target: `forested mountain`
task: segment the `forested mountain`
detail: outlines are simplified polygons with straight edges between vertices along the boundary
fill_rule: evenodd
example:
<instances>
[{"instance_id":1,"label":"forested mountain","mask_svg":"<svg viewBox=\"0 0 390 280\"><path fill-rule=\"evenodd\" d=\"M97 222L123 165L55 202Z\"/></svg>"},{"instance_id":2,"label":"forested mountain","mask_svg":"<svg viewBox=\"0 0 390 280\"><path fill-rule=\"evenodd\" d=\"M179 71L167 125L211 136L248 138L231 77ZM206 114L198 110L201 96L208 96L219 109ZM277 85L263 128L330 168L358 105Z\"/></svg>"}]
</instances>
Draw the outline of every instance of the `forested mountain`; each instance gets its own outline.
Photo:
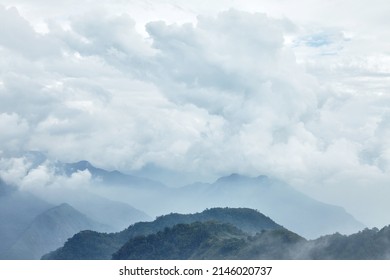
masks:
<instances>
[{"instance_id":1,"label":"forested mountain","mask_svg":"<svg viewBox=\"0 0 390 280\"><path fill-rule=\"evenodd\" d=\"M200 213L183 215L184 214L171 214L159 217L154 222L140 222L133 225L121 232L108 234L91 231L84 231L77 234L66 242L64 246L53 252L44 256L44 259L111 259L113 253L120 249L129 239L139 236L149 235L160 231L178 224L189 224L198 221L198 222L213 221L230 224L249 234L269 229L281 229L282 227L274 222L269 218L254 210L242 208L235 209L225 208L215 208L213 209L208 209Z\"/></svg>"},{"instance_id":2,"label":"forested mountain","mask_svg":"<svg viewBox=\"0 0 390 280\"><path fill-rule=\"evenodd\" d=\"M362 259L371 260L390 259L390 226L386 226L379 230L377 228L369 229L365 229L354 234L348 236L337 233L330 235L324 236L308 243L307 249L303 251L303 256L299 256L302 258L309 259L330 259L328 260L349 259L355 260Z\"/></svg>"},{"instance_id":3,"label":"forested mountain","mask_svg":"<svg viewBox=\"0 0 390 280\"><path fill-rule=\"evenodd\" d=\"M188 225L177 225L154 234L132 238L120 249L113 255L113 259L244 259L293 259L316 260L381 260L390 259L390 225L380 230L376 229L367 229L348 236L337 233L332 235L322 237L315 240L308 241L296 234L285 229L265 230L253 236L241 232L233 226L209 223L199 223Z\"/></svg>"},{"instance_id":4,"label":"forested mountain","mask_svg":"<svg viewBox=\"0 0 390 280\"><path fill-rule=\"evenodd\" d=\"M366 229L351 235L344 235L337 233L312 240L308 240L289 230L275 223L269 218L254 210L243 208L236 209L226 208L207 209L201 213L185 215L177 214L171 214L159 217L154 222L142 222L134 224L122 232L108 234L91 231L82 231L68 240L63 247L44 256L43 259L175 259L369 259L390 259L390 226L380 229Z\"/></svg>"},{"instance_id":5,"label":"forested mountain","mask_svg":"<svg viewBox=\"0 0 390 280\"><path fill-rule=\"evenodd\" d=\"M180 224L151 235L132 238L119 250L113 254L113 259L130 259L134 260L141 259L152 259L156 260L167 259L287 259L291 258L289 249L304 241L303 238L285 229L269 230L264 230L254 236L248 234L231 225L212 222L196 222L191 224Z\"/></svg>"},{"instance_id":6,"label":"forested mountain","mask_svg":"<svg viewBox=\"0 0 390 280\"><path fill-rule=\"evenodd\" d=\"M179 224L212 221L233 225L247 234L260 233L264 230L273 230L287 228L298 235L308 239L314 239L322 235L338 232L345 234L356 232L364 227L342 208L317 201L303 194L284 182L266 176L250 177L234 174L220 178L212 183L199 183L177 188L170 188L156 181L95 167L86 160L75 163L53 162L55 175L64 180L81 176L87 178L84 185L61 187L38 188L38 192L33 194L9 185L0 180L0 237L3 241L0 245L0 258L37 258L55 248L59 249L48 254L43 258L64 259L109 259L128 241L138 236L147 236ZM102 232L93 231L96 227L74 227L58 240L62 242L47 247L37 236L48 236L50 231L45 227L45 223L40 224L42 217L47 217L46 211L54 205L58 205L68 203L87 217L99 224L108 225ZM306 250L301 251L300 258L316 258L314 241L308 241L305 248L313 248L310 252ZM34 167L38 168L48 161L41 155L31 154ZM320 244L325 250L332 251L328 241L339 238L323 237ZM156 220L151 223L149 214L159 216ZM63 242L77 232L74 237L70 238L62 248L58 248ZM194 214L172 214L201 212L204 208L209 210ZM62 218L58 215L58 223L62 224ZM38 241L31 242L31 235ZM173 213L168 215L160 216L163 213ZM261 213L271 217L275 222ZM68 221L63 223L66 228ZM40 227L44 232L38 232Z\"/></svg>"}]
</instances>

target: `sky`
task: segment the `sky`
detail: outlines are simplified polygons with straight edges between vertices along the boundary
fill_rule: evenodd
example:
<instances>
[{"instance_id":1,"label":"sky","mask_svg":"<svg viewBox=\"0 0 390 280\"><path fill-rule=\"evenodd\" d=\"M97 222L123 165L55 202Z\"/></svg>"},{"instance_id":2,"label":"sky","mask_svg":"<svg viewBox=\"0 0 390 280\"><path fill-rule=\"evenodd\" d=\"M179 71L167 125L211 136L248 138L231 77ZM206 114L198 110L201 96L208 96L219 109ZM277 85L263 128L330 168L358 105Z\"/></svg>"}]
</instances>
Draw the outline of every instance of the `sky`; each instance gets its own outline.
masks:
<instances>
[{"instance_id":1,"label":"sky","mask_svg":"<svg viewBox=\"0 0 390 280\"><path fill-rule=\"evenodd\" d=\"M341 206L369 227L389 224L390 172L390 30L390 5L387 0L329 1L310 0L220 1L123 1L96 1L0 0L0 176L11 182L47 182L51 178L41 165L27 178L28 160L22 155L28 151L42 151L49 159L67 162L87 160L98 167L132 173L154 166L178 174L190 174L195 181L212 181L221 176L236 173L252 176L264 174L286 181L301 191L319 200Z\"/></svg>"}]
</instances>

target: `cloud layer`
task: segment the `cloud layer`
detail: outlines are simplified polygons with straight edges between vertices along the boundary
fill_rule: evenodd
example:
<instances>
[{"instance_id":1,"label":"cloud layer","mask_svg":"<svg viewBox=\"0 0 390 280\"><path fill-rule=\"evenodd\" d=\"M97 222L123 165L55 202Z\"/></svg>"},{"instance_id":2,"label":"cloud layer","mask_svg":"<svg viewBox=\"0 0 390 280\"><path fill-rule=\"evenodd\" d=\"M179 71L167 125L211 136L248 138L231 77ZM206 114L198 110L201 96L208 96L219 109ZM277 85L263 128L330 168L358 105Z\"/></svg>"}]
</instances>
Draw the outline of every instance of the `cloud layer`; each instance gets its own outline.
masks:
<instances>
[{"instance_id":1,"label":"cloud layer","mask_svg":"<svg viewBox=\"0 0 390 280\"><path fill-rule=\"evenodd\" d=\"M291 10L291 19L232 9L220 11L217 4L208 10L200 3L196 6L177 2L159 1L146 7L135 0L132 7L123 3L110 6L104 2L95 9L87 9L90 1L83 1L77 12L66 4L62 10L44 2L32 8L27 1L17 1L16 7L0 5L0 148L2 159L2 177L10 179L23 177L23 152L33 150L43 151L50 159L71 162L85 159L100 167L133 173L151 164L174 172L191 174L199 180L209 180L234 172L250 175L268 174L287 181L320 200L342 205L369 225L390 223L384 213L389 210L385 198L389 196L390 168L390 117L389 112L390 60L386 45L380 42L372 48L367 47L372 38L367 37L371 29L351 29L357 18L370 18L369 14L357 14L355 20L337 21L333 27L321 17L313 24L297 21L299 11ZM41 182L49 172L42 167L36 167L23 182ZM277 15L284 7L268 3L264 8ZM366 28L374 28L378 23L373 19ZM369 210L360 208L362 200L366 201ZM249 9L245 5L240 7L233 1L236 8ZM370 34L374 36L383 35L384 31ZM44 11L51 11L51 16L44 16ZM162 8L159 15L155 10L157 6Z\"/></svg>"}]
</instances>

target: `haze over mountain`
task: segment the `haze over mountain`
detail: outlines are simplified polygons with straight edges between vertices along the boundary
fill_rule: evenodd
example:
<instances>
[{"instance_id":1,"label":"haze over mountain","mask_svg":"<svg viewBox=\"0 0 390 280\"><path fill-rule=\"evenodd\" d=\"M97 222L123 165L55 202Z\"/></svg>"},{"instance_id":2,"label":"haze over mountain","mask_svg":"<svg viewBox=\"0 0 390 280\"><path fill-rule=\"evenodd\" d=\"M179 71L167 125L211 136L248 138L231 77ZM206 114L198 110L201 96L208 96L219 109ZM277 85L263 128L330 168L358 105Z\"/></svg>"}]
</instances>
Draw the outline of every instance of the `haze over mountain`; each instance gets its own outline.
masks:
<instances>
[{"instance_id":1,"label":"haze over mountain","mask_svg":"<svg viewBox=\"0 0 390 280\"><path fill-rule=\"evenodd\" d=\"M321 235L337 232L348 233L352 233L361 229L365 226L340 207L323 203L303 194L284 182L266 176L252 177L243 176L238 174L231 174L230 176L222 177L211 184L193 184L182 189L183 196L191 197L194 201L197 201L197 207L223 206L236 207L246 207L256 209L269 216L279 223L291 230L307 238L315 238Z\"/></svg>"},{"instance_id":2,"label":"haze over mountain","mask_svg":"<svg viewBox=\"0 0 390 280\"><path fill-rule=\"evenodd\" d=\"M62 245L65 240L81 230L86 229L102 230L112 232L121 230L134 222L150 220L149 216L126 203L108 199L97 194L88 186L88 173L77 173L68 176L63 174L63 170L59 170L58 162L52 163L40 153L26 153L26 157L30 160L26 169L20 168L22 176L19 181L15 181L13 186L0 178L0 258L7 259L34 259L39 258L44 254ZM50 209L55 205L62 205L62 207ZM69 203L78 210L70 208Z\"/></svg>"},{"instance_id":3,"label":"haze over mountain","mask_svg":"<svg viewBox=\"0 0 390 280\"><path fill-rule=\"evenodd\" d=\"M19 180L22 190L30 191L42 199L54 205L68 203L97 222L111 226L113 230L118 231L135 222L150 220L150 216L157 216L172 212L189 213L201 211L206 208L219 207L249 207L265 213L295 232L307 238L313 238L336 232L347 233L353 233L365 227L342 208L320 202L301 193L282 181L266 176L251 177L235 174L219 178L213 183L197 183L177 188L168 187L154 180L125 174L118 171L108 171L101 168L97 168L87 161L82 161L75 163L52 162L39 153L30 153L26 155L33 161L27 168L26 175Z\"/></svg>"},{"instance_id":4,"label":"haze over mountain","mask_svg":"<svg viewBox=\"0 0 390 280\"><path fill-rule=\"evenodd\" d=\"M234 174L220 178L213 183L196 183L178 188L167 188L162 186L153 188L149 188L142 185L134 187L129 183L133 190L131 191L127 188L115 188L115 184L108 184L108 187L99 188L98 192L102 195L126 202L154 216L172 212L190 213L213 207L247 207L256 209L272 217L281 224L307 238L315 238L321 235L339 232L349 234L361 229L365 226L340 207L323 203L301 193L284 182L266 176L250 177ZM125 181L120 186L126 186Z\"/></svg>"},{"instance_id":5,"label":"haze over mountain","mask_svg":"<svg viewBox=\"0 0 390 280\"><path fill-rule=\"evenodd\" d=\"M198 222L191 224L180 224L154 234L132 238L113 255L113 259L151 260L174 259L203 259L207 260L214 259L239 259L243 260L254 259L273 259L280 260L284 259L323 260L390 260L390 231L388 226L380 230L376 229L366 229L350 236L336 234L309 241L292 232L285 229L265 230L251 237L232 225L212 223L202 223Z\"/></svg>"},{"instance_id":6,"label":"haze over mountain","mask_svg":"<svg viewBox=\"0 0 390 280\"><path fill-rule=\"evenodd\" d=\"M101 168L97 168L87 161L83 160L75 163L68 163L64 164L58 163L58 167L63 169L64 172L69 176L76 172L81 171L87 170L96 181L106 185L123 185L129 188L136 188L140 190L144 188L166 188L166 186L160 182L141 177L134 176L122 173L116 170L112 171L107 171Z\"/></svg>"},{"instance_id":7,"label":"haze over mountain","mask_svg":"<svg viewBox=\"0 0 390 280\"><path fill-rule=\"evenodd\" d=\"M390 231L388 226L382 229L366 229L348 236L337 233L311 240L307 240L295 233L275 223L269 218L254 210L246 208L212 208L199 213L183 215L174 213L160 217L152 222L142 222L134 224L122 232L108 234L91 231L83 231L75 235L66 242L64 246L42 257L44 259L85 259L130 259L134 260L195 259L309 259L390 259Z\"/></svg>"},{"instance_id":8,"label":"haze over mountain","mask_svg":"<svg viewBox=\"0 0 390 280\"><path fill-rule=\"evenodd\" d=\"M92 219L100 223L110 226L112 232L121 230L129 225L139 221L144 221L151 220L151 217L144 212L133 207L127 203L105 198L90 191L86 190L81 190L77 191L74 190L70 191L57 191L46 193L46 197L50 202L58 204L63 203L68 203Z\"/></svg>"},{"instance_id":9,"label":"haze over mountain","mask_svg":"<svg viewBox=\"0 0 390 280\"><path fill-rule=\"evenodd\" d=\"M134 204L122 183L126 182L134 190L140 185L153 185L150 180L159 181L169 187L187 185L196 181L211 183L223 176L234 173L250 177L264 175L273 180L285 182L296 190L321 202L342 207L365 225L381 227L390 223L388 198L390 194L390 115L390 52L388 20L390 6L386 0L359 0L359 5L349 1L270 1L193 1L175 0L153 1L96 1L91 9L92 2L85 0L73 1L52 1L2 0L0 6L0 132L0 178L43 199L45 188L79 188L101 178L102 183L122 185L123 189L116 194L123 197L122 201L153 216L164 213L170 206L160 209L154 198L149 210ZM78 173L56 172L56 163L73 164ZM134 196L145 202L150 192L142 188ZM46 156L33 161L28 151L37 151ZM118 200L97 187L92 193ZM344 213L334 227L349 219ZM128 181L146 177L132 186ZM275 215L267 207L259 210ZM305 236L317 233L308 228ZM100 170L87 166L87 161ZM295 213L308 211L303 207ZM92 173L105 173L95 177ZM324 227L320 232L330 232Z\"/></svg>"},{"instance_id":10,"label":"haze over mountain","mask_svg":"<svg viewBox=\"0 0 390 280\"><path fill-rule=\"evenodd\" d=\"M390 7L388 0L330 1L315 0L211 1L165 0L157 1L96 1L0 0L0 252L8 250L39 215L65 202L90 219L110 227L110 231L120 231L132 224L172 212L191 213L214 207L251 207L270 217L277 223L303 238L313 239L326 235L355 233L366 226L381 228L390 224L390 37L389 19ZM222 225L201 225L192 228L199 231L218 232ZM382 244L382 231L366 235ZM343 237L333 236L336 243L344 244Z\"/></svg>"},{"instance_id":11,"label":"haze over mountain","mask_svg":"<svg viewBox=\"0 0 390 280\"><path fill-rule=\"evenodd\" d=\"M22 192L17 190L15 186L6 185L0 178L0 256L10 246L13 244L34 219L38 215L52 207L51 204L43 200L28 192Z\"/></svg>"},{"instance_id":12,"label":"haze over mountain","mask_svg":"<svg viewBox=\"0 0 390 280\"><path fill-rule=\"evenodd\" d=\"M90 229L104 232L113 230L110 227L96 222L90 219L66 203L61 205L51 208L38 215L9 248L4 252L0 256L1 259L20 259L24 260L29 259L40 259L42 255L55 249L63 245L66 240L82 230Z\"/></svg>"},{"instance_id":13,"label":"haze over mountain","mask_svg":"<svg viewBox=\"0 0 390 280\"><path fill-rule=\"evenodd\" d=\"M208 260L217 259L291 259L290 250L294 248L305 241L305 239L285 229L269 230L260 232L254 236L250 236L232 225L212 222L197 222L190 224L180 224L151 235L132 238L115 253L112 258L117 260L121 259L138 260L136 259L154 260L171 259L175 260L190 259L204 259Z\"/></svg>"}]
</instances>

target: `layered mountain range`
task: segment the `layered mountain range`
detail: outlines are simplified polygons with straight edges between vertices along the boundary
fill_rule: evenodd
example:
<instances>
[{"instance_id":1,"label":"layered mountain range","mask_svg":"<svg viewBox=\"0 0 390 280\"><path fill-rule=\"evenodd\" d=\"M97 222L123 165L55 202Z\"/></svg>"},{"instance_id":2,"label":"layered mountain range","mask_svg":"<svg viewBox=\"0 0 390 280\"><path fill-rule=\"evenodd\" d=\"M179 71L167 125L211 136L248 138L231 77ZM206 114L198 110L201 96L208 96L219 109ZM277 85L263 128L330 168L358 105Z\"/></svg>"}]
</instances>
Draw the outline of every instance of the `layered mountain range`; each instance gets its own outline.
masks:
<instances>
[{"instance_id":1,"label":"layered mountain range","mask_svg":"<svg viewBox=\"0 0 390 280\"><path fill-rule=\"evenodd\" d=\"M88 187L45 188L39 192L8 184L0 179L0 250L0 259L37 259L46 253L62 246L69 237L78 238L85 235L94 240L100 240L100 245L108 243L102 236L110 236L106 251L101 252L91 248L84 257L78 256L74 258L101 259L108 259L130 239L139 235L157 234L157 232L181 223L206 222L210 220L225 224L231 224L245 233L260 232L265 229L252 225L255 230L248 230L248 224L238 224L236 217L234 223L214 216L210 219L201 218L209 212L184 217L178 214L160 217L155 221L160 227L153 226L154 230L139 230L136 235L123 229L131 226L139 229L141 224L136 222L151 222L153 216L160 216L169 213L179 213L188 214L202 211L208 208L251 208L273 218L272 223L281 228L286 228L301 238L313 239L323 235L336 233L349 234L362 230L364 226L342 208L317 201L296 190L291 186L283 182L266 176L250 177L234 174L220 178L212 183L197 183L175 188L166 186L158 181L122 173L118 171L109 171L95 167L87 161L73 163L51 162L55 175L67 178L86 172L89 176ZM32 153L28 155L32 159L31 170L45 164L47 160L40 154Z\"/></svg>"},{"instance_id":2,"label":"layered mountain range","mask_svg":"<svg viewBox=\"0 0 390 280\"><path fill-rule=\"evenodd\" d=\"M206 210L200 213L183 215L171 214L160 217L152 222L142 222L134 224L122 232L110 234L100 233L92 231L82 231L67 241L64 246L44 256L46 260L55 259L59 260L102 259L156 260L171 259L181 260L186 259L315 259L390 259L390 227L386 227L380 230L376 229L365 229L349 236L337 233L312 240L308 240L274 222L269 218L254 210L245 208L215 208Z\"/></svg>"},{"instance_id":3,"label":"layered mountain range","mask_svg":"<svg viewBox=\"0 0 390 280\"><path fill-rule=\"evenodd\" d=\"M123 202L110 200L93 193L84 191L69 190L51 193L48 189L48 200L31 193L0 181L0 259L39 259L43 254L62 246L67 239L82 230L86 229L112 232L120 230L132 223L143 220L151 220L148 215Z\"/></svg>"},{"instance_id":4,"label":"layered mountain range","mask_svg":"<svg viewBox=\"0 0 390 280\"><path fill-rule=\"evenodd\" d=\"M84 162L67 165L68 170L75 172L79 170L88 170L95 180L96 190L103 196L128 203L136 208L144 211L152 216L156 216L171 212L188 213L199 212L206 208L219 207L246 207L259 210L295 232L307 238L313 238L326 234L337 232L346 233L353 233L365 227L362 223L358 222L353 216L346 212L343 208L318 201L298 191L286 183L263 175L256 177L250 177L234 174L220 178L212 183L196 183L182 187L170 188L151 180L144 180L137 177L122 174L117 171L109 172L94 168L91 164Z\"/></svg>"},{"instance_id":5,"label":"layered mountain range","mask_svg":"<svg viewBox=\"0 0 390 280\"><path fill-rule=\"evenodd\" d=\"M196 222L205 222L212 221L231 225L244 231L253 234L264 230L279 229L284 228L277 224L269 218L254 210L248 209L215 208L194 214L180 214L174 213L158 217L154 222L139 222L118 233L101 233L93 231L84 231L77 234L66 242L63 247L45 256L44 259L111 259L112 255L131 239L156 233L178 224L190 224Z\"/></svg>"}]
</instances>

